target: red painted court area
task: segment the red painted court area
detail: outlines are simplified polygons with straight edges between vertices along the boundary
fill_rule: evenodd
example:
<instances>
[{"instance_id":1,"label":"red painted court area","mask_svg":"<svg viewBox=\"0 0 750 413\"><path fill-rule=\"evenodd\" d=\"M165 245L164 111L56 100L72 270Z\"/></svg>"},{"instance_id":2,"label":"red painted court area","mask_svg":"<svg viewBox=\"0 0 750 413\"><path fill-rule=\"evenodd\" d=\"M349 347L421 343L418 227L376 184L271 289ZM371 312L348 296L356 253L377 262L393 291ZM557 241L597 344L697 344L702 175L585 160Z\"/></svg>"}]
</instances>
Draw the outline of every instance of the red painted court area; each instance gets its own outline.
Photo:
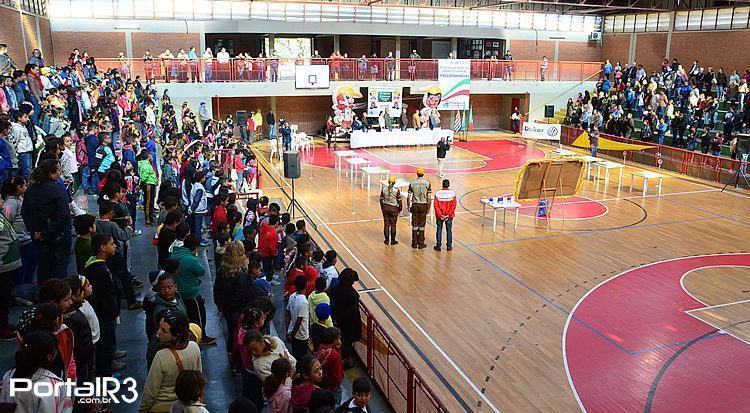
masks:
<instances>
[{"instance_id":1,"label":"red painted court area","mask_svg":"<svg viewBox=\"0 0 750 413\"><path fill-rule=\"evenodd\" d=\"M467 142L455 142L453 146L473 153L483 158L484 165L476 168L458 169L451 169L449 162L444 169L447 174L457 173L488 172L517 168L522 166L527 160L545 158L545 152L536 148L529 148L527 144L505 139L497 140L482 140ZM323 147L316 147L308 151L301 152L302 162L316 166L335 168L334 150ZM371 160L373 166L383 166L389 168L392 173L415 173L417 167L406 164L395 164L378 157L374 149L357 149L358 156ZM435 168L424 168L427 174L437 174L437 163L435 159ZM436 149L425 147L425 151L434 153Z\"/></svg>"},{"instance_id":2,"label":"red painted court area","mask_svg":"<svg viewBox=\"0 0 750 413\"><path fill-rule=\"evenodd\" d=\"M551 207L550 218L556 220L568 219L573 220L593 219L605 215L608 211L607 207L602 203L582 196L575 196L562 200L557 199ZM522 206L519 210L519 214L527 216L533 217L536 210L537 202L521 202Z\"/></svg>"},{"instance_id":3,"label":"red painted court area","mask_svg":"<svg viewBox=\"0 0 750 413\"><path fill-rule=\"evenodd\" d=\"M721 254L676 259L642 266L621 274L601 284L584 296L570 313L563 338L563 352L569 379L583 410L593 412L636 411L655 412L750 412L750 345L684 312L706 306L682 289L681 278L690 271L701 268L719 266L750 266L750 254Z\"/></svg>"}]
</instances>

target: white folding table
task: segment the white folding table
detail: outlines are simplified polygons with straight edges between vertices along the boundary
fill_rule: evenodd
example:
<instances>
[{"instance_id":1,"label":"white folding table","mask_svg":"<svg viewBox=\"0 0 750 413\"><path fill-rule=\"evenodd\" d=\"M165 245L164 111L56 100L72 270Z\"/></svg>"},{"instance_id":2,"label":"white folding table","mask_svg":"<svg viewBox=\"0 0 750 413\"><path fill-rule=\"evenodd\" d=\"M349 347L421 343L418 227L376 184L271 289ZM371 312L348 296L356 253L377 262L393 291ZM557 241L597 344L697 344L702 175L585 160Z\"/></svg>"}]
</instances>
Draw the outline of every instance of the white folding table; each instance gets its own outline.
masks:
<instances>
[{"instance_id":1,"label":"white folding table","mask_svg":"<svg viewBox=\"0 0 750 413\"><path fill-rule=\"evenodd\" d=\"M370 181L370 176L374 174L377 175L384 175L386 176L385 180L387 181L389 177L390 173L389 169L382 166L369 166L361 168L362 174L362 187L364 187L365 179L365 175L367 175L367 190L369 194L371 186Z\"/></svg>"},{"instance_id":2,"label":"white folding table","mask_svg":"<svg viewBox=\"0 0 750 413\"><path fill-rule=\"evenodd\" d=\"M631 178L630 183L630 192L632 192L633 187L633 183L634 177L638 177L643 178L643 190L642 195L645 196L648 191L648 183L650 179L654 179L658 180L658 196L661 196L662 190L662 184L663 178L668 176L659 173L648 171L634 171L630 173Z\"/></svg>"},{"instance_id":3,"label":"white folding table","mask_svg":"<svg viewBox=\"0 0 750 413\"><path fill-rule=\"evenodd\" d=\"M557 148L557 149L552 150L552 153L558 156L563 157L576 156L577 154L575 152L561 148Z\"/></svg>"},{"instance_id":4,"label":"white folding table","mask_svg":"<svg viewBox=\"0 0 750 413\"><path fill-rule=\"evenodd\" d=\"M497 231L496 230L497 218L497 210L502 208L503 212L503 225L505 225L506 219L506 213L508 209L514 210L515 214L514 225L514 229L517 229L518 218L519 214L519 210L522 205L515 201L498 202L496 201L490 202L488 198L481 198L482 208L482 227L485 223L486 206L493 208L493 232Z\"/></svg>"},{"instance_id":5,"label":"white folding table","mask_svg":"<svg viewBox=\"0 0 750 413\"><path fill-rule=\"evenodd\" d=\"M354 182L356 179L356 171L360 166L365 165L369 165L372 163L365 158L355 157L344 159L350 166L350 179Z\"/></svg>"},{"instance_id":6,"label":"white folding table","mask_svg":"<svg viewBox=\"0 0 750 413\"><path fill-rule=\"evenodd\" d=\"M342 159L347 158L356 157L357 155L356 151L350 150L341 150L337 151L334 151L335 162L335 166L337 173L340 173L341 168L342 164Z\"/></svg>"},{"instance_id":7,"label":"white folding table","mask_svg":"<svg viewBox=\"0 0 750 413\"><path fill-rule=\"evenodd\" d=\"M618 184L618 189L620 189L621 185L622 178L624 165L620 163L609 161L603 160L599 160L594 164L597 168L597 177L601 180L601 168L605 168L605 178L604 176L605 183L605 187L608 185L610 177L610 170L615 169L619 169Z\"/></svg>"}]
</instances>

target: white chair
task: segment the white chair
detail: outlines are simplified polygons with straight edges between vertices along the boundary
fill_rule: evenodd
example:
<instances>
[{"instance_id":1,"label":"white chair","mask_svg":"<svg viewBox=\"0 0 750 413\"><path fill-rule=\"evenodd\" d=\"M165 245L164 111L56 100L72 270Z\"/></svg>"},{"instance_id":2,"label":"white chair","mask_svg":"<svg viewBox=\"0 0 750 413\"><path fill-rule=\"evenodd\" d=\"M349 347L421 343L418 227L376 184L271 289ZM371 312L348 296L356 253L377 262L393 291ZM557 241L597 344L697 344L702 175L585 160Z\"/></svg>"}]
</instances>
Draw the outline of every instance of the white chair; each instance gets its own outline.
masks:
<instances>
[{"instance_id":1,"label":"white chair","mask_svg":"<svg viewBox=\"0 0 750 413\"><path fill-rule=\"evenodd\" d=\"M281 156L279 150L279 143L278 139L271 139L270 141L269 139L270 149L270 155L269 159L271 160L276 156L279 160L280 161L281 160Z\"/></svg>"},{"instance_id":2,"label":"white chair","mask_svg":"<svg viewBox=\"0 0 750 413\"><path fill-rule=\"evenodd\" d=\"M290 128L292 136L296 135L298 131L299 126L297 124L294 124L290 125Z\"/></svg>"},{"instance_id":3,"label":"white chair","mask_svg":"<svg viewBox=\"0 0 750 413\"><path fill-rule=\"evenodd\" d=\"M299 147L304 150L310 150L312 145L312 140L311 138L307 136L305 132L301 132L296 135L296 138L298 142L298 147Z\"/></svg>"}]
</instances>

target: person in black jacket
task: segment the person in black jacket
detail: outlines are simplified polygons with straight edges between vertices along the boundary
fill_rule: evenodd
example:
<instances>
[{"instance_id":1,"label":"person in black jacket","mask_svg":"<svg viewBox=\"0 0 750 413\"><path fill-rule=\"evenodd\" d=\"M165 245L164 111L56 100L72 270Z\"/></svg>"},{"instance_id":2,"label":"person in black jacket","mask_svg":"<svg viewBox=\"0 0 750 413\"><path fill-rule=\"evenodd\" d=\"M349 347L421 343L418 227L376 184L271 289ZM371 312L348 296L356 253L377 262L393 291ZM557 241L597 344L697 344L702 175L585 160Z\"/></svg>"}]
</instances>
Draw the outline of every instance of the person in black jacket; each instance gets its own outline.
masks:
<instances>
[{"instance_id":1,"label":"person in black jacket","mask_svg":"<svg viewBox=\"0 0 750 413\"><path fill-rule=\"evenodd\" d=\"M361 338L361 332L362 328L359 305L359 294L353 286L354 283L359 280L357 272L350 268L345 268L339 276L339 284L331 290L330 296L334 325L341 329L342 349L342 357L345 368L350 368L354 366L351 356L353 353L353 343L358 342Z\"/></svg>"},{"instance_id":2,"label":"person in black jacket","mask_svg":"<svg viewBox=\"0 0 750 413\"><path fill-rule=\"evenodd\" d=\"M92 381L93 372L89 370L90 364L94 350L94 346L91 328L88 320L80 309L84 298L82 282L77 275L64 280L68 283L73 299L72 305L64 312L63 319L65 323L73 333L75 344L73 349L76 366L77 377L79 383Z\"/></svg>"},{"instance_id":3,"label":"person in black jacket","mask_svg":"<svg viewBox=\"0 0 750 413\"><path fill-rule=\"evenodd\" d=\"M21 213L25 225L31 234L34 243L40 257L37 275L37 283L41 285L47 278L63 278L67 276L72 239L70 209L69 205L70 197L64 186L58 183L61 175L61 165L57 159L43 159L31 174L31 182L24 196Z\"/></svg>"},{"instance_id":4,"label":"person in black jacket","mask_svg":"<svg viewBox=\"0 0 750 413\"><path fill-rule=\"evenodd\" d=\"M157 240L157 249L158 263L160 268L163 261L171 256L169 249L173 242L178 239L177 228L182 220L182 213L178 211L174 211L169 213L168 213L161 228L158 233ZM184 229L189 230L189 226L184 223Z\"/></svg>"},{"instance_id":5,"label":"person in black jacket","mask_svg":"<svg viewBox=\"0 0 750 413\"><path fill-rule=\"evenodd\" d=\"M253 285L253 281L248 273L248 261L242 242L234 241L227 245L214 285L213 291L215 304L226 320L228 328L228 337L234 337L233 332L242 311L257 298L267 296L262 289ZM227 339L227 351L231 352L232 339Z\"/></svg>"},{"instance_id":6,"label":"person in black jacket","mask_svg":"<svg viewBox=\"0 0 750 413\"><path fill-rule=\"evenodd\" d=\"M117 363L113 366L114 355L116 348L116 325L120 310L118 293L114 278L107 265L107 260L116 254L116 247L113 237L109 234L97 234L92 237L92 252L97 255L91 257L87 263L83 274L90 282L93 292L88 301L94 309L100 323L100 338L95 350L95 356L96 376L110 377L114 366L121 370L125 367L124 363Z\"/></svg>"},{"instance_id":7,"label":"person in black jacket","mask_svg":"<svg viewBox=\"0 0 750 413\"><path fill-rule=\"evenodd\" d=\"M447 155L448 150L450 150L450 144L448 141L447 137L443 136L445 137L441 137L437 144L437 153L438 173L438 177L440 178L444 177L443 171L445 162L445 159Z\"/></svg>"}]
</instances>

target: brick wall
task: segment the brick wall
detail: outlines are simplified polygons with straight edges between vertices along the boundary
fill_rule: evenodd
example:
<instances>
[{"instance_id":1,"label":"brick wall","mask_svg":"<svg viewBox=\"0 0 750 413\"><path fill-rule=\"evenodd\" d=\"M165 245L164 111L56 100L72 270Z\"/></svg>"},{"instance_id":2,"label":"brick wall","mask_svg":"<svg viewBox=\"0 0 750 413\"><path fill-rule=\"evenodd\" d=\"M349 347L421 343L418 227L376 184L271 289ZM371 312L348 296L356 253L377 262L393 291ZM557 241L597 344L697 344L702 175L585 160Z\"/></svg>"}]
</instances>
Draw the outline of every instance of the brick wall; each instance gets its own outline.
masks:
<instances>
[{"instance_id":1,"label":"brick wall","mask_svg":"<svg viewBox=\"0 0 750 413\"><path fill-rule=\"evenodd\" d=\"M662 33L648 34L640 33L637 34L635 59L639 64L643 64L645 68L649 68L652 70L657 70L660 66L666 54L667 33Z\"/></svg>"},{"instance_id":2,"label":"brick wall","mask_svg":"<svg viewBox=\"0 0 750 413\"><path fill-rule=\"evenodd\" d=\"M532 40L508 40L510 52L515 60L541 60L545 54L550 61L554 59L555 41L541 41L537 42Z\"/></svg>"},{"instance_id":3,"label":"brick wall","mask_svg":"<svg viewBox=\"0 0 750 413\"><path fill-rule=\"evenodd\" d=\"M134 58L142 56L145 50L149 49L153 55L157 56L162 53L168 48L176 56L181 47L187 51L191 46L195 46L197 50L200 46L200 35L197 33L152 33L132 32L132 50ZM116 52L110 56L116 58Z\"/></svg>"},{"instance_id":4,"label":"brick wall","mask_svg":"<svg viewBox=\"0 0 750 413\"><path fill-rule=\"evenodd\" d=\"M27 54L30 56L32 51L36 48L39 48L40 43L37 34L36 17L31 15L23 14L22 17L23 34L26 45ZM21 62L17 62L20 67Z\"/></svg>"},{"instance_id":5,"label":"brick wall","mask_svg":"<svg viewBox=\"0 0 750 413\"><path fill-rule=\"evenodd\" d=\"M750 29L740 31L728 31L673 33L671 45L670 60L676 58L687 70L694 60L698 60L700 66L707 68L711 65L715 70L719 67L724 67L725 71L729 73L736 69L740 73L750 67L750 60L746 51L739 49L740 45L750 45Z\"/></svg>"},{"instance_id":6,"label":"brick wall","mask_svg":"<svg viewBox=\"0 0 750 413\"><path fill-rule=\"evenodd\" d=\"M604 35L602 41L601 60L609 59L613 65L619 60L623 66L628 63L628 59L631 34L614 34L612 35Z\"/></svg>"},{"instance_id":7,"label":"brick wall","mask_svg":"<svg viewBox=\"0 0 750 413\"><path fill-rule=\"evenodd\" d=\"M88 52L90 56L100 59L109 58L115 58L119 52L126 52L125 32L107 32L85 33L85 37L80 32L54 32L53 36L54 52L55 61L59 64L66 64L69 56L74 48L78 48L82 52Z\"/></svg>"},{"instance_id":8,"label":"brick wall","mask_svg":"<svg viewBox=\"0 0 750 413\"><path fill-rule=\"evenodd\" d=\"M27 58L24 46L24 41L19 12L5 7L0 7L0 22L3 23L0 30L0 43L8 44L8 53L20 67L27 61Z\"/></svg>"},{"instance_id":9,"label":"brick wall","mask_svg":"<svg viewBox=\"0 0 750 413\"><path fill-rule=\"evenodd\" d=\"M558 49L558 61L577 61L596 62L603 61L602 56L602 49L597 42L570 42L560 41ZM548 56L551 60L553 58Z\"/></svg>"},{"instance_id":10,"label":"brick wall","mask_svg":"<svg viewBox=\"0 0 750 413\"><path fill-rule=\"evenodd\" d=\"M371 36L342 35L340 38L340 48L342 54L348 53L350 57L361 57L363 54L369 56L372 54L372 40Z\"/></svg>"},{"instance_id":11,"label":"brick wall","mask_svg":"<svg viewBox=\"0 0 750 413\"><path fill-rule=\"evenodd\" d=\"M291 124L299 124L299 132L305 132L308 134L317 134L326 122L326 116L332 113L332 100L330 96L282 96L276 98L276 115L277 119L285 118Z\"/></svg>"},{"instance_id":12,"label":"brick wall","mask_svg":"<svg viewBox=\"0 0 750 413\"><path fill-rule=\"evenodd\" d=\"M39 18L39 25L41 37L40 40L40 48L45 59L47 63L52 64L56 64L53 47L53 39L49 20L43 18Z\"/></svg>"}]
</instances>

